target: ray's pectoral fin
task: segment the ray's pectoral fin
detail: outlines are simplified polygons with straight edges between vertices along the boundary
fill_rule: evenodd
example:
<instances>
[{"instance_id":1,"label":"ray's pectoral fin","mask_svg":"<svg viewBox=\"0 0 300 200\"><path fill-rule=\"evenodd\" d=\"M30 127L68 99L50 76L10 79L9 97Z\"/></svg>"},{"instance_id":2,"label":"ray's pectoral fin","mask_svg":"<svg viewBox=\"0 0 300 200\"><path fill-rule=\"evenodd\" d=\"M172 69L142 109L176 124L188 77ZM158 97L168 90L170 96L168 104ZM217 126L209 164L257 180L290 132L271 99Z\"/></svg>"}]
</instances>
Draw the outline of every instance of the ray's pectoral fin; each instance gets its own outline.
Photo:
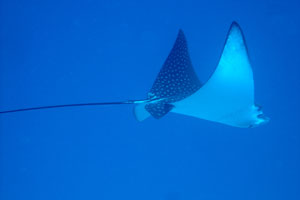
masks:
<instances>
[{"instance_id":1,"label":"ray's pectoral fin","mask_svg":"<svg viewBox=\"0 0 300 200\"><path fill-rule=\"evenodd\" d=\"M138 120L142 120L146 119L150 115L157 119L162 117L172 110L173 106L172 103L185 98L189 96L198 90L202 86L192 66L191 60L189 56L188 48L186 39L182 30L179 30L177 37L172 49L162 67L151 89L148 94L149 102L144 105L137 105L135 108L135 114ZM157 99L153 101L150 99Z\"/></svg>"},{"instance_id":2,"label":"ray's pectoral fin","mask_svg":"<svg viewBox=\"0 0 300 200\"><path fill-rule=\"evenodd\" d=\"M236 22L233 22L228 33L226 41L218 66L208 81L194 94L187 98L175 103L175 108L173 111L177 113L188 115L237 127L253 127L268 121L262 116L262 111L255 106L254 97L254 85L252 68L249 61L248 52L244 36L240 27Z\"/></svg>"}]
</instances>

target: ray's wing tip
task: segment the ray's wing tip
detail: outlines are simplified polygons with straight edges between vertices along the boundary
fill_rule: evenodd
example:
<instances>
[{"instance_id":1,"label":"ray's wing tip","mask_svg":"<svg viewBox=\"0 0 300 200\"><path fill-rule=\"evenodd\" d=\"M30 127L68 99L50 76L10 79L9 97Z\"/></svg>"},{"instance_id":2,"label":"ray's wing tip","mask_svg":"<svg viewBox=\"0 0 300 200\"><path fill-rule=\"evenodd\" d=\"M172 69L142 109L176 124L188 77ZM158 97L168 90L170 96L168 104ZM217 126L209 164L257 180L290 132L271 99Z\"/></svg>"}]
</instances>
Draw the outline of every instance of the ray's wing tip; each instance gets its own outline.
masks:
<instances>
[{"instance_id":1,"label":"ray's wing tip","mask_svg":"<svg viewBox=\"0 0 300 200\"><path fill-rule=\"evenodd\" d=\"M237 21L232 21L231 26L232 27L240 27L240 26Z\"/></svg>"},{"instance_id":2,"label":"ray's wing tip","mask_svg":"<svg viewBox=\"0 0 300 200\"><path fill-rule=\"evenodd\" d=\"M183 30L181 28L178 30L178 34L177 37L180 38L185 38L185 36Z\"/></svg>"},{"instance_id":3,"label":"ray's wing tip","mask_svg":"<svg viewBox=\"0 0 300 200\"><path fill-rule=\"evenodd\" d=\"M237 38L243 41L244 45L246 48L247 50L246 44L245 37L241 27L240 26L236 21L233 21L231 25L227 34L227 37L226 42L230 36L235 37L233 38Z\"/></svg>"},{"instance_id":4,"label":"ray's wing tip","mask_svg":"<svg viewBox=\"0 0 300 200\"><path fill-rule=\"evenodd\" d=\"M182 29L179 29L178 32L174 46L179 45L186 45L187 43L186 38Z\"/></svg>"},{"instance_id":5,"label":"ray's wing tip","mask_svg":"<svg viewBox=\"0 0 300 200\"><path fill-rule=\"evenodd\" d=\"M241 28L238 22L236 21L232 21L231 25L231 29L234 28L241 29Z\"/></svg>"},{"instance_id":6,"label":"ray's wing tip","mask_svg":"<svg viewBox=\"0 0 300 200\"><path fill-rule=\"evenodd\" d=\"M243 35L242 30L239 24L237 23L239 22L233 21L231 24L229 31L229 33L231 33L235 31L236 31Z\"/></svg>"}]
</instances>

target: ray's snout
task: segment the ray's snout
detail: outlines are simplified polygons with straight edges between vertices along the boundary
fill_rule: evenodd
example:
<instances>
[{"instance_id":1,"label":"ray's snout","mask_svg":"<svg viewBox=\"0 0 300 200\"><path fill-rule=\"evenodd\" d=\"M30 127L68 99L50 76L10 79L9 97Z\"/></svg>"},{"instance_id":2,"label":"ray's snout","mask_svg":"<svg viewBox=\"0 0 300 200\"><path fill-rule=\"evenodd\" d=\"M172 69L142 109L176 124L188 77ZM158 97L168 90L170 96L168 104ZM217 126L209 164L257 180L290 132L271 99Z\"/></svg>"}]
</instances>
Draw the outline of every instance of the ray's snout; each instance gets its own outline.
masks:
<instances>
[{"instance_id":1,"label":"ray's snout","mask_svg":"<svg viewBox=\"0 0 300 200\"><path fill-rule=\"evenodd\" d=\"M262 111L262 106L256 104L255 107L256 111L255 114L255 118L253 122L249 127L249 128L253 128L267 123L270 121L270 118L264 115Z\"/></svg>"}]
</instances>

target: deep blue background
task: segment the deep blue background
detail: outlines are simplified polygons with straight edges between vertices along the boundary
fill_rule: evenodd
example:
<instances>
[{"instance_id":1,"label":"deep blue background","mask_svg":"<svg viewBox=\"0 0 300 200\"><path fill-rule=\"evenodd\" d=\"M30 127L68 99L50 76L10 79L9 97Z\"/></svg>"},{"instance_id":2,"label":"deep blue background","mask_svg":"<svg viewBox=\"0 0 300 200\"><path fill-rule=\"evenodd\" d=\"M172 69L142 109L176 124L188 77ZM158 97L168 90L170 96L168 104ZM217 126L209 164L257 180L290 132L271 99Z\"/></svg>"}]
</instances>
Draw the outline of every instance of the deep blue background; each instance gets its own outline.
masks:
<instances>
[{"instance_id":1,"label":"deep blue background","mask_svg":"<svg viewBox=\"0 0 300 200\"><path fill-rule=\"evenodd\" d=\"M237 20L245 33L255 77L256 102L264 106L264 112L272 119L269 124L253 129L240 129L181 115L169 114L161 120L149 119L141 123L134 119L131 105L59 109L0 115L1 152L0 156L0 200L65 200L90 199L117 200L121 199L140 200L222 200L266 200L300 200L300 194L300 96L300 69L300 15L297 1L284 0L178 1L141 1L53 0L49 1L27 0L1 0L0 75L0 110L56 104L141 99L145 97L173 44L179 27L185 31L194 67L202 81L206 81L218 62L229 26L233 20Z\"/></svg>"}]
</instances>

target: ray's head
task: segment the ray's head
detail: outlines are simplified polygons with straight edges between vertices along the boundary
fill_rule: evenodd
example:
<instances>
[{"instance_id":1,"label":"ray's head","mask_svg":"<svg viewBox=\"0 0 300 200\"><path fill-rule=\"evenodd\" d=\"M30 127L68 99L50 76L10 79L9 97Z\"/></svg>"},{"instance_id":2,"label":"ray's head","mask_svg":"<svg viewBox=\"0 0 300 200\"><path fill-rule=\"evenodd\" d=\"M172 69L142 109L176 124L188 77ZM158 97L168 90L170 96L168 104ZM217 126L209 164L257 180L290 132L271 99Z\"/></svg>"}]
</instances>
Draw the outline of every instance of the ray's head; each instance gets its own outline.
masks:
<instances>
[{"instance_id":1,"label":"ray's head","mask_svg":"<svg viewBox=\"0 0 300 200\"><path fill-rule=\"evenodd\" d=\"M262 107L260 105L254 104L256 105L253 105L249 108L242 110L238 111L238 113L234 113L227 119L229 120L224 120L222 121L226 123L229 125L242 128L254 128L265 124L269 122L270 120L270 118L264 115L262 111ZM236 120L236 118L239 118L239 120Z\"/></svg>"},{"instance_id":2,"label":"ray's head","mask_svg":"<svg viewBox=\"0 0 300 200\"><path fill-rule=\"evenodd\" d=\"M250 120L250 125L247 127L252 128L257 127L267 123L270 121L270 118L264 115L262 111L262 107L259 105L255 104L253 107L254 110L251 121Z\"/></svg>"}]
</instances>

